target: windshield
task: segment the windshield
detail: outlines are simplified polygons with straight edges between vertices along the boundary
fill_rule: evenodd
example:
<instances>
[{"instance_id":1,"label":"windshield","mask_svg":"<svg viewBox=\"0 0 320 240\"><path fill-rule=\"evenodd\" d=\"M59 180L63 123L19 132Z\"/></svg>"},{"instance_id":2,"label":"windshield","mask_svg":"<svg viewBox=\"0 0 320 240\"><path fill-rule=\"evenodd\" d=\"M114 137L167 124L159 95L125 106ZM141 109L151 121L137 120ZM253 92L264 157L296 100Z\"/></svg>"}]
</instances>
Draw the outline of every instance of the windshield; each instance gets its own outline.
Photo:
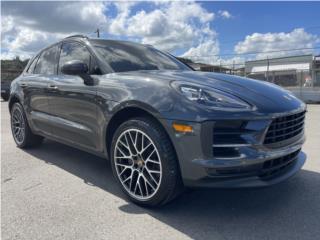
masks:
<instances>
[{"instance_id":1,"label":"windshield","mask_svg":"<svg viewBox=\"0 0 320 240\"><path fill-rule=\"evenodd\" d=\"M144 70L192 70L181 62L175 58L156 49L151 46L149 46L127 42L107 41L92 44L95 49L113 70L115 72L122 72Z\"/></svg>"}]
</instances>

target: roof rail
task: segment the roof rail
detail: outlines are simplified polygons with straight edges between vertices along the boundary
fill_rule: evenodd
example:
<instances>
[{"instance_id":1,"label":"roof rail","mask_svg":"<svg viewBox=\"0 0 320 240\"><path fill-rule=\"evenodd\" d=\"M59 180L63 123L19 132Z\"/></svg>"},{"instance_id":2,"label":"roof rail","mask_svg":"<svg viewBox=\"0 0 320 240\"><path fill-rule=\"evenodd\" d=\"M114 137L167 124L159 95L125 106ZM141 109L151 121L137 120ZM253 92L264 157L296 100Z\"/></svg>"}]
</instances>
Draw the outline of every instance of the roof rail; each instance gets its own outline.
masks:
<instances>
[{"instance_id":1,"label":"roof rail","mask_svg":"<svg viewBox=\"0 0 320 240\"><path fill-rule=\"evenodd\" d=\"M80 38L84 38L88 39L88 37L84 35L79 34L77 35L72 35L65 38L63 39L73 38L77 37Z\"/></svg>"}]
</instances>

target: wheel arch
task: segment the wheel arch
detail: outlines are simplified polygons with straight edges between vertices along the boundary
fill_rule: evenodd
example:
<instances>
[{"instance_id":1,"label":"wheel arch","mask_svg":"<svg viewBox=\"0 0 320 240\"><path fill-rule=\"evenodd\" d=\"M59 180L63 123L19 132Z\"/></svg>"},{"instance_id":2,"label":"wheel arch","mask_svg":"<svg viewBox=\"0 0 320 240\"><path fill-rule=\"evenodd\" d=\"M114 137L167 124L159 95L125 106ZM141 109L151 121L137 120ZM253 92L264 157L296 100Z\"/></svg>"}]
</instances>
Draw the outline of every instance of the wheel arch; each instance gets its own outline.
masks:
<instances>
[{"instance_id":1,"label":"wheel arch","mask_svg":"<svg viewBox=\"0 0 320 240\"><path fill-rule=\"evenodd\" d=\"M132 105L128 105L124 107L121 107L112 117L108 123L106 127L105 140L106 153L108 157L109 157L112 140L114 134L119 126L123 123L131 119L135 118L144 117L150 119L156 123L158 124L168 137L175 151L174 145L168 133L165 128L161 122L158 118L160 114L153 109L140 106L134 104Z\"/></svg>"},{"instance_id":2,"label":"wheel arch","mask_svg":"<svg viewBox=\"0 0 320 240\"><path fill-rule=\"evenodd\" d=\"M8 104L9 112L11 112L12 107L14 104L15 103L22 103L19 97L15 94L11 96L10 96Z\"/></svg>"}]
</instances>

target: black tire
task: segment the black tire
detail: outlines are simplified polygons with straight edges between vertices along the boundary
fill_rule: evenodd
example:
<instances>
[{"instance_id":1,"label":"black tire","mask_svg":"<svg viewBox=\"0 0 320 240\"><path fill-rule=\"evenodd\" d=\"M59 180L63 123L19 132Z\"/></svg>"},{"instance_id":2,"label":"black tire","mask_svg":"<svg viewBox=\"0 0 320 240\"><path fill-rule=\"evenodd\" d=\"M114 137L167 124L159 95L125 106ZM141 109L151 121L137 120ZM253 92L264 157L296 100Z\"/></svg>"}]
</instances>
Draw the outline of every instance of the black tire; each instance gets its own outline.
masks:
<instances>
[{"instance_id":1,"label":"black tire","mask_svg":"<svg viewBox=\"0 0 320 240\"><path fill-rule=\"evenodd\" d=\"M1 94L1 98L5 101L8 101L9 97L9 95L7 94Z\"/></svg>"},{"instance_id":2,"label":"black tire","mask_svg":"<svg viewBox=\"0 0 320 240\"><path fill-rule=\"evenodd\" d=\"M178 162L173 146L164 130L154 120L146 118L137 118L135 119L131 119L119 126L114 135L112 140L110 156L113 173L119 184L126 195L132 202L145 207L151 207L164 205L172 200L182 192L183 188ZM128 192L121 182L116 169L115 154L116 143L118 142L118 138L125 132L132 129L136 129L147 135L153 142L159 154L161 163L162 175L157 191L155 191L153 196L148 199L141 200L134 197Z\"/></svg>"},{"instance_id":3,"label":"black tire","mask_svg":"<svg viewBox=\"0 0 320 240\"><path fill-rule=\"evenodd\" d=\"M30 128L23 108L21 104L19 103L14 103L14 104L11 109L11 128L13 137L16 144L19 148L25 148L37 146L41 144L43 140L43 138L44 137L33 134ZM16 125L15 120L16 119L17 119L15 114L19 114L17 113L21 114L21 117L19 117L20 124L25 128L21 131L23 132L24 136L17 137L15 133L15 129L14 125Z\"/></svg>"}]
</instances>

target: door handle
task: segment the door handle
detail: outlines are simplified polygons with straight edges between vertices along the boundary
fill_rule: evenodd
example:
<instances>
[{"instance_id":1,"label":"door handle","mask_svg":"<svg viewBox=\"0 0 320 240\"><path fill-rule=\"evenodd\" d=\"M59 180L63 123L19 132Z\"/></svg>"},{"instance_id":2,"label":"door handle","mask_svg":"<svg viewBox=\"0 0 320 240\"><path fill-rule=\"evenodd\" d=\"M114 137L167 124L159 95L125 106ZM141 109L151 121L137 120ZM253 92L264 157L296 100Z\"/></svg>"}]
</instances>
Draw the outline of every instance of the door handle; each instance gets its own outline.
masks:
<instances>
[{"instance_id":1,"label":"door handle","mask_svg":"<svg viewBox=\"0 0 320 240\"><path fill-rule=\"evenodd\" d=\"M48 88L53 90L57 90L58 88L56 85L50 84L49 83Z\"/></svg>"},{"instance_id":2,"label":"door handle","mask_svg":"<svg viewBox=\"0 0 320 240\"><path fill-rule=\"evenodd\" d=\"M19 83L20 87L24 88L28 86L28 84L26 83L20 83L20 85Z\"/></svg>"}]
</instances>

